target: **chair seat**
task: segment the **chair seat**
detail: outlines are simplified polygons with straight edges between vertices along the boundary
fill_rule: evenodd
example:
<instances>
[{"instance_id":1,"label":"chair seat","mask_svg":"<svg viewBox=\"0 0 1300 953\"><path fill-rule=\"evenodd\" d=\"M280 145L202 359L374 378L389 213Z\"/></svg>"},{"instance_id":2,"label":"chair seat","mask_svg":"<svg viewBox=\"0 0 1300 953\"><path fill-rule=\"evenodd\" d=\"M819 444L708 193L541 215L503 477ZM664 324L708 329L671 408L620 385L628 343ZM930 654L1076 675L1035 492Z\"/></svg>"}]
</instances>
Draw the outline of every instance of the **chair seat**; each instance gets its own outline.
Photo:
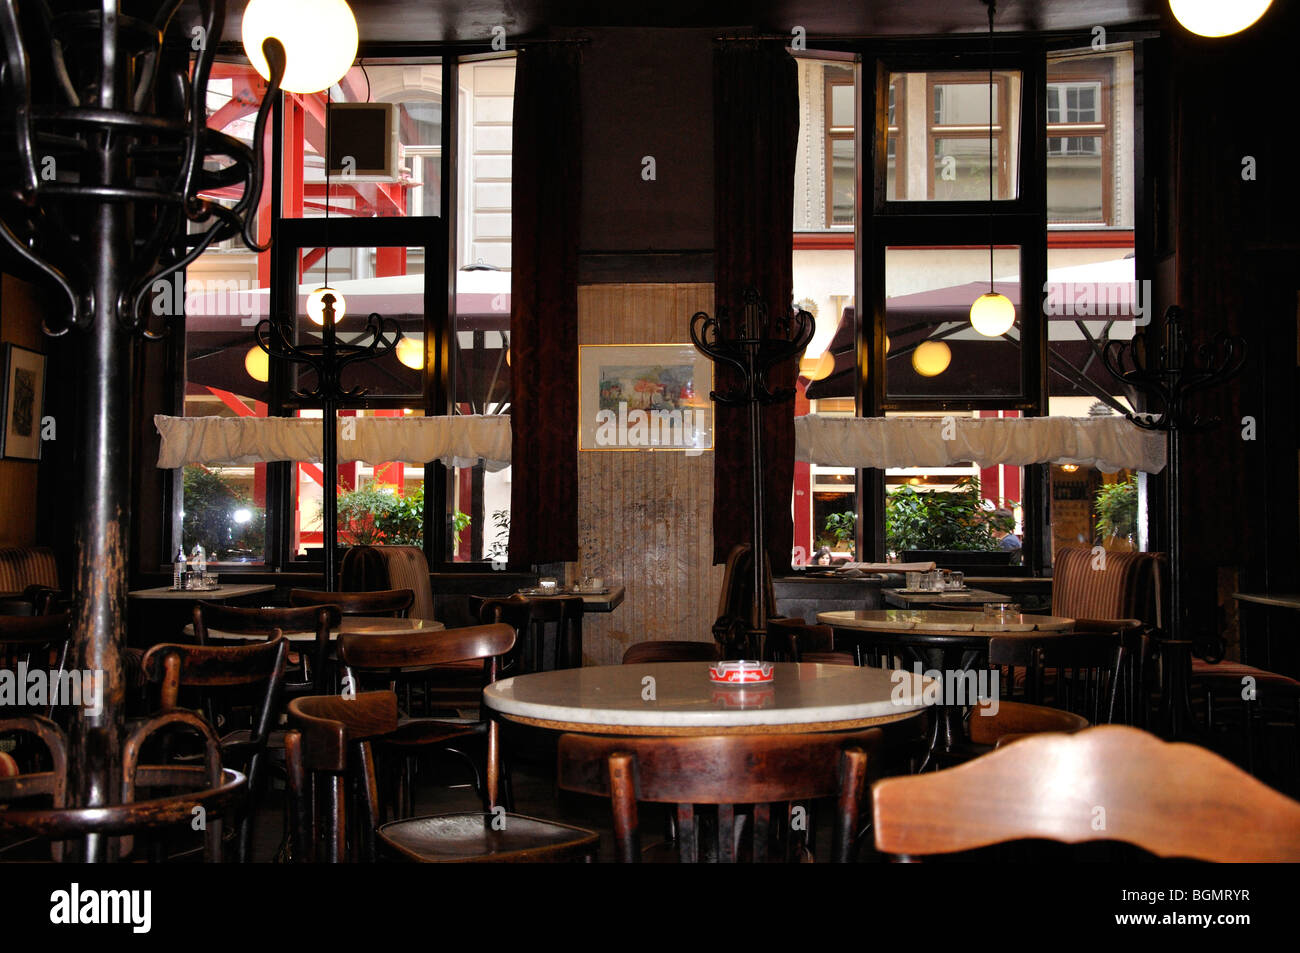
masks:
<instances>
[{"instance_id":1,"label":"chair seat","mask_svg":"<svg viewBox=\"0 0 1300 953\"><path fill-rule=\"evenodd\" d=\"M390 822L380 827L378 833L380 841L399 857L409 861L427 863L458 862L538 862L577 861L596 857L600 835L584 829L516 814L495 814L479 812L425 816Z\"/></svg>"}]
</instances>

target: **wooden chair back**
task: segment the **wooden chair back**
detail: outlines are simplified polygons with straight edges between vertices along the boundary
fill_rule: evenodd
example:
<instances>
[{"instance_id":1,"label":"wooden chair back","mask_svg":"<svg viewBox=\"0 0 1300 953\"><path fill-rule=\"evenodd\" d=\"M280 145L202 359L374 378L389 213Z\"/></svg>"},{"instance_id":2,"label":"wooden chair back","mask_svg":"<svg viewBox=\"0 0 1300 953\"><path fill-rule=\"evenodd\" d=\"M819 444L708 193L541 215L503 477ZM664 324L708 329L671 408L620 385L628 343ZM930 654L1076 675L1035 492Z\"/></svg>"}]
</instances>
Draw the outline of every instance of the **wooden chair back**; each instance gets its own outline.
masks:
<instances>
[{"instance_id":1,"label":"wooden chair back","mask_svg":"<svg viewBox=\"0 0 1300 953\"><path fill-rule=\"evenodd\" d=\"M246 805L240 821L238 855L241 862L250 859L253 817L263 785L268 746L282 691L288 644L278 632L270 641L236 646L200 646L168 644L156 645L146 653L142 666L146 677L160 686L160 706L163 713L178 710L182 688L199 690L199 702L210 726L221 724L217 715L232 716L234 709L251 700L248 729L230 731L231 721L226 721L226 732L220 742L222 761L228 766L237 766L246 774ZM249 700L246 696L260 685L261 691Z\"/></svg>"},{"instance_id":2,"label":"wooden chair back","mask_svg":"<svg viewBox=\"0 0 1300 953\"><path fill-rule=\"evenodd\" d=\"M582 667L583 662L582 655L582 624L585 611L585 604L581 596L530 598L530 643L535 654L534 671ZM553 634L554 649L553 662L548 667L546 655L546 640L548 631Z\"/></svg>"},{"instance_id":3,"label":"wooden chair back","mask_svg":"<svg viewBox=\"0 0 1300 953\"><path fill-rule=\"evenodd\" d=\"M1081 715L1094 724L1111 723L1116 719L1125 660L1124 640L1120 633L1105 631L1067 633L1041 633L990 638L988 654L990 665L1005 669L1003 698L1008 696L1018 669L1024 673L1024 696L1027 703L1036 705L1045 704Z\"/></svg>"},{"instance_id":4,"label":"wooden chair back","mask_svg":"<svg viewBox=\"0 0 1300 953\"><path fill-rule=\"evenodd\" d=\"M866 780L868 754L880 747L881 731L873 729L846 734L782 734L623 738L567 734L559 740L557 784L561 789L611 798L618 857L623 862L638 862L641 854L637 801L675 804L680 860L695 863L701 856L695 805L717 805L716 851L704 851L723 862L733 862L746 854L756 863L768 860L772 804L823 798L836 798L833 860L848 861L852 857ZM738 848L736 804L753 804L748 851ZM790 818L778 818L782 827Z\"/></svg>"},{"instance_id":5,"label":"wooden chair back","mask_svg":"<svg viewBox=\"0 0 1300 953\"><path fill-rule=\"evenodd\" d=\"M170 793L176 790L205 791L219 788L223 780L223 763L222 746L211 724L196 713L182 709L165 711L138 725L128 735L122 749L122 804L131 804L141 800L139 794L142 790L161 789ZM164 736L173 736L179 732L197 735L203 749L202 760L198 764L187 758L178 759L165 754L158 761L145 761L146 751L154 748L151 742ZM210 817L204 815L204 861L215 862L222 860L224 822L221 813ZM119 857L129 856L134 846L134 837L129 835L119 839L116 852ZM161 860L166 856L160 843L156 848L154 859ZM170 744L162 747L163 752L171 750ZM282 651L282 643L276 647Z\"/></svg>"},{"instance_id":6,"label":"wooden chair back","mask_svg":"<svg viewBox=\"0 0 1300 953\"><path fill-rule=\"evenodd\" d=\"M342 613L336 604L281 608L241 608L200 601L193 608L193 622L196 639L202 647L213 642L212 631L246 634L264 634L269 641L278 633L313 632L315 636L313 646L304 654L311 659L299 678L288 679L285 684L286 695L311 694L326 690L325 678L329 665L331 642L331 630L340 626Z\"/></svg>"},{"instance_id":7,"label":"wooden chair back","mask_svg":"<svg viewBox=\"0 0 1300 953\"><path fill-rule=\"evenodd\" d=\"M622 658L622 665L664 662L682 662L717 661L722 659L721 646L715 642L710 642L679 640L659 640L634 643L628 647Z\"/></svg>"},{"instance_id":8,"label":"wooden chair back","mask_svg":"<svg viewBox=\"0 0 1300 953\"><path fill-rule=\"evenodd\" d=\"M1025 839L1042 839L1073 844L1091 841L1118 841L1136 846L1160 857L1220 862L1283 862L1300 860L1300 804L1277 792L1207 749L1187 743L1167 743L1141 730L1124 726L1098 726L1071 735L1047 734L1025 738L955 768L918 776L880 780L873 787L874 832L877 849L904 858L965 851Z\"/></svg>"},{"instance_id":9,"label":"wooden chair back","mask_svg":"<svg viewBox=\"0 0 1300 953\"><path fill-rule=\"evenodd\" d=\"M373 833L380 820L380 810L372 741L395 730L399 724L396 693L389 691L359 693L354 696L313 696L294 699L289 706L290 731L286 734L285 748L295 861L314 862L321 858L335 864L351 857L374 857ZM349 852L347 778L350 763L359 767L362 780L360 792L368 822L354 825L362 836L354 839L355 851Z\"/></svg>"},{"instance_id":10,"label":"wooden chair back","mask_svg":"<svg viewBox=\"0 0 1300 953\"><path fill-rule=\"evenodd\" d=\"M17 671L19 664L25 665L27 669L61 673L66 669L70 636L70 614L65 611L46 615L0 616L0 670ZM29 709L29 706L6 706L6 714L21 715L38 715L49 719L54 713L54 693L50 691L47 705Z\"/></svg>"},{"instance_id":11,"label":"wooden chair back","mask_svg":"<svg viewBox=\"0 0 1300 953\"><path fill-rule=\"evenodd\" d=\"M753 564L749 544L738 544L730 552L726 561L717 617L712 630L715 638L727 652L735 653L744 649L745 633L754 626L755 600L753 590ZM778 616L770 559L764 553L763 562L764 594L766 615L769 620Z\"/></svg>"},{"instance_id":12,"label":"wooden chair back","mask_svg":"<svg viewBox=\"0 0 1300 953\"><path fill-rule=\"evenodd\" d=\"M500 676L502 660L509 655L515 644L515 631L508 625L496 623L440 631L411 633L392 636L360 635L349 634L341 637L339 644L339 657L345 675L355 689L358 677L368 673L381 673L395 681L406 676L418 678L432 666L478 660L483 662L483 686L491 684ZM500 740L498 724L479 697L480 727L486 737L484 793L489 806L497 806L501 791Z\"/></svg>"},{"instance_id":13,"label":"wooden chair back","mask_svg":"<svg viewBox=\"0 0 1300 953\"><path fill-rule=\"evenodd\" d=\"M289 592L290 605L295 607L336 605L343 616L380 616L405 617L414 602L414 592L409 589L392 589L373 591L328 593L316 590L294 589Z\"/></svg>"}]
</instances>

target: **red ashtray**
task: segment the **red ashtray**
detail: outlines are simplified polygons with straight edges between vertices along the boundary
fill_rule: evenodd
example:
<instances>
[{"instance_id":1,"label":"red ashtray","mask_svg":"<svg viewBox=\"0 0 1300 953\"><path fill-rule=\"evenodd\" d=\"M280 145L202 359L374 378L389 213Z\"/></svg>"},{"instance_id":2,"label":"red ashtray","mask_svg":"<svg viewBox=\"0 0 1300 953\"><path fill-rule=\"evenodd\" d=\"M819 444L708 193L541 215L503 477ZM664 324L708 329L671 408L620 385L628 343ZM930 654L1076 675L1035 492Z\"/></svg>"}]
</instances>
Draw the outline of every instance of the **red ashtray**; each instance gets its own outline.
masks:
<instances>
[{"instance_id":1,"label":"red ashtray","mask_svg":"<svg viewBox=\"0 0 1300 953\"><path fill-rule=\"evenodd\" d=\"M738 660L713 663L709 670L710 680L716 684L731 685L740 685L770 682L773 680L774 667L772 662L762 662Z\"/></svg>"}]
</instances>

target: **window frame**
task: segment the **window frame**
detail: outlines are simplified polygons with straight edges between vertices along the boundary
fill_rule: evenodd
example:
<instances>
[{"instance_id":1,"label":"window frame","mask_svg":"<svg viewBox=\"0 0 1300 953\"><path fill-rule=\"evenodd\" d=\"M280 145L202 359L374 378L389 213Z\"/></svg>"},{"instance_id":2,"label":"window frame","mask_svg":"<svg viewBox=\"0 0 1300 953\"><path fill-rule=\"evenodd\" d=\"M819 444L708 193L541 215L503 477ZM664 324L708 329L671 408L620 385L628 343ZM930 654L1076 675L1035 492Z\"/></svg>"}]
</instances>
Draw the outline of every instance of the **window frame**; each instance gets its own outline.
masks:
<instances>
[{"instance_id":1,"label":"window frame","mask_svg":"<svg viewBox=\"0 0 1300 953\"><path fill-rule=\"evenodd\" d=\"M960 85L988 86L988 70L954 73L946 71L926 71L926 102L927 184L927 201L934 201L936 185L935 166L935 146L939 139L976 139L987 142L986 125L977 129L957 124L946 125L935 122L933 116L933 105L937 87ZM997 201L1007 201L1006 189L1010 184L1010 83L1007 77L995 75L993 81L995 89L995 114L1000 118L993 125L994 139L997 144L997 160L999 191L1004 194L994 195ZM905 139L904 127L899 126L899 140ZM975 199L962 202L987 202L987 199ZM939 72L947 75L937 76Z\"/></svg>"},{"instance_id":2,"label":"window frame","mask_svg":"<svg viewBox=\"0 0 1300 953\"><path fill-rule=\"evenodd\" d=\"M330 246L362 245L380 247L427 244L430 251L425 260L426 315L425 332L432 344L424 372L422 396L368 396L347 403L344 409L414 408L429 416L446 415L454 405L455 377L452 342L456 298L458 206L459 136L459 64L514 55L514 48L505 54L483 54L481 47L423 45L416 47L369 52L362 48L357 55L371 65L438 61L443 91L440 153L442 161L441 215L360 218L330 217ZM281 91L272 108L264 192L272 246L271 313L288 314L290 310L279 306L285 282L280 256L296 254L300 245L288 241L299 230L320 229L321 218L285 218L283 211L286 178L284 166L285 94ZM263 562L256 564L222 566L222 574L318 573L324 569L321 559L297 559L288 551L291 537L293 462L266 463L266 539ZM454 533L451 473L440 461L425 464L424 551L432 572L482 573L492 565L489 560L457 561L447 556ZM164 474L162 503L170 517L163 520L162 553L168 560L179 544L182 481L179 470ZM171 413L184 415L186 361L185 334L172 335L168 363L173 385L170 397ZM285 372L272 364L267 414L284 416L307 404L290 399ZM420 224L433 227L427 242L404 240ZM428 504L433 500L443 501L440 513Z\"/></svg>"},{"instance_id":3,"label":"window frame","mask_svg":"<svg viewBox=\"0 0 1300 953\"><path fill-rule=\"evenodd\" d=\"M825 168L825 226L827 230L841 231L853 228L856 217L856 193L855 198L855 212L848 221L834 221L834 143L847 141L855 145L853 160L855 167L857 163L855 131L854 126L841 127L833 125L833 90L837 87L846 87L856 90L855 75L851 68L847 77L836 77L831 71L823 69L824 102L823 119L824 158ZM853 112L857 113L857 103L855 98ZM834 63L839 66L848 64Z\"/></svg>"},{"instance_id":4,"label":"window frame","mask_svg":"<svg viewBox=\"0 0 1300 953\"><path fill-rule=\"evenodd\" d=\"M1046 94L1044 104L1045 138L1077 136L1095 136L1101 139L1102 222L1098 223L1051 222L1049 205L1049 227L1085 227L1091 225L1110 227L1116 223L1116 210L1114 176L1115 120L1114 85L1115 67L1113 57L1104 57L1104 63L1090 55L1047 62L1047 87L1094 83L1099 84L1098 107L1099 117L1096 123L1049 122L1046 116Z\"/></svg>"}]
</instances>

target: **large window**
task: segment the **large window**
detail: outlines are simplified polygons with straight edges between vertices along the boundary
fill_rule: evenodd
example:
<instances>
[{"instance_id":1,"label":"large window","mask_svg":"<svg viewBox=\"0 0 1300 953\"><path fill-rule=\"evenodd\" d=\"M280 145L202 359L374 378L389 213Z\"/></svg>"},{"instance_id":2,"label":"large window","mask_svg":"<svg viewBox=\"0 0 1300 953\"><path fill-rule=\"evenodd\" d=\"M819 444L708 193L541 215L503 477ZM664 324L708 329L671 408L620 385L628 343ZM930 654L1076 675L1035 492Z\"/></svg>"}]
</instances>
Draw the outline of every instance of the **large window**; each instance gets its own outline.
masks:
<instances>
[{"instance_id":1,"label":"large window","mask_svg":"<svg viewBox=\"0 0 1300 953\"><path fill-rule=\"evenodd\" d=\"M821 64L813 54L800 58L803 116L819 123L825 146L801 151L796 190L795 297L819 305L818 336L808 351L796 413L997 417L1120 414L1136 399L1105 371L1096 351L1102 338L1127 339L1150 300L1135 280L1134 215L1135 78L1132 45L1112 44L1105 49L997 51L990 87L983 46L938 56L891 44L887 52L862 55L855 77L855 129L847 130L833 112L833 91L848 72L842 60ZM1102 475L1085 467L985 467L967 463L946 468L861 471L797 464L795 494L796 558L826 548L837 558L882 559L890 550L926 548L902 532L904 512L930 491L973 502L998 532L983 542L1002 549L1005 528L1023 543L1026 571L1047 569L1057 546L1070 544L1137 545L1138 528L1128 520L1141 481L1133 474ZM816 207L815 168L803 160L829 159L835 140L858 142L856 181L882 192L855 196L855 243L837 245L811 235L807 210ZM969 324L970 303L989 288L989 279L1016 306L1016 324L997 339L980 335ZM861 284L832 305L824 289L846 285L856 259ZM831 229L846 221L829 192L822 205ZM823 85L802 82L820 68ZM860 130L882 129L879 142ZM996 205L990 222L990 184Z\"/></svg>"},{"instance_id":2,"label":"large window","mask_svg":"<svg viewBox=\"0 0 1300 953\"><path fill-rule=\"evenodd\" d=\"M186 308L184 414L319 417L320 408L293 395L313 383L312 374L295 366L273 373L253 342L252 328L275 307L293 316L300 341L320 334L302 310L306 293L327 282L348 300L338 331L343 340L360 333L371 311L395 321L405 337L401 352L345 370L344 386L365 388L340 416L400 416L507 412L509 405L508 326L510 307L510 151L515 59L513 55L447 65L436 59L370 60L353 68L328 94L284 94L277 130L282 161L267 182L258 215L259 236L265 241L278 223L275 247L259 256L233 240L208 251L189 268L178 293ZM449 470L440 464L375 460L339 465L339 543L382 542L424 545L433 564L482 561L504 554L509 528L509 471ZM202 542L218 563L300 564L306 569L320 560L321 486L326 482L318 464L304 462L186 468L178 500L179 545ZM209 90L209 125L248 141L262 86L250 67L218 63ZM347 122L366 107L386 129L382 136L352 134L365 123ZM443 181L450 153L457 153L458 180Z\"/></svg>"}]
</instances>

